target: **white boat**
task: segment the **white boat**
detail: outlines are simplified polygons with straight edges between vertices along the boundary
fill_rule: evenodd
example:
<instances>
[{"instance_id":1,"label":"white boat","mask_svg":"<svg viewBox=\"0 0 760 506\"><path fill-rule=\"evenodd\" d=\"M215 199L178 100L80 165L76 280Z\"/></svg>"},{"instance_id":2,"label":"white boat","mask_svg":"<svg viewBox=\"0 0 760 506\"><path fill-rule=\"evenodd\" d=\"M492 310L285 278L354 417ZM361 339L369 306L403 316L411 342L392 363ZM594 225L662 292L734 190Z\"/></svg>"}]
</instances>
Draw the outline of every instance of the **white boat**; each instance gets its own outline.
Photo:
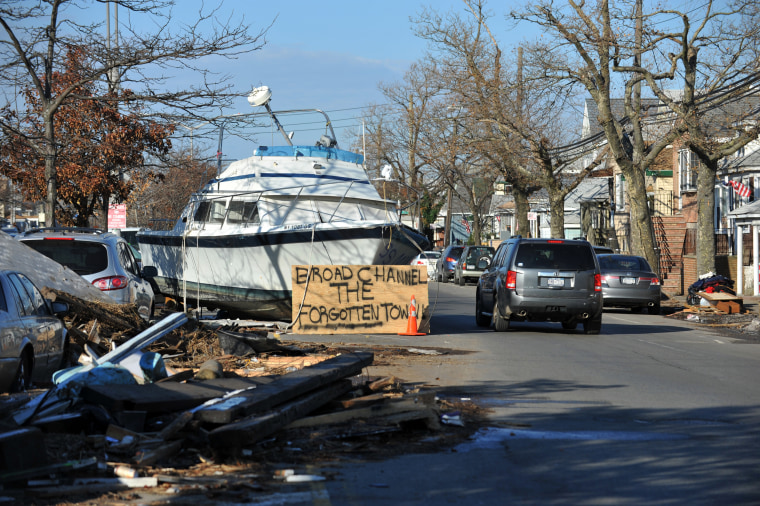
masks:
<instances>
[{"instance_id":1,"label":"white boat","mask_svg":"<svg viewBox=\"0 0 760 506\"><path fill-rule=\"evenodd\" d=\"M328 132L313 146L294 146L269 106L269 88L255 88L248 100L252 105L263 106L286 140L285 146L259 146L250 157L233 162L191 199L171 231L144 231L137 234L144 268L151 275L159 292L170 297L211 309L224 309L231 315L268 320L291 320L291 265L407 265L415 255L429 248L429 242L423 234L401 223L396 201L382 198L367 176L362 155L338 149L328 116L317 109L325 118ZM280 114L304 111L285 111Z\"/></svg>"}]
</instances>

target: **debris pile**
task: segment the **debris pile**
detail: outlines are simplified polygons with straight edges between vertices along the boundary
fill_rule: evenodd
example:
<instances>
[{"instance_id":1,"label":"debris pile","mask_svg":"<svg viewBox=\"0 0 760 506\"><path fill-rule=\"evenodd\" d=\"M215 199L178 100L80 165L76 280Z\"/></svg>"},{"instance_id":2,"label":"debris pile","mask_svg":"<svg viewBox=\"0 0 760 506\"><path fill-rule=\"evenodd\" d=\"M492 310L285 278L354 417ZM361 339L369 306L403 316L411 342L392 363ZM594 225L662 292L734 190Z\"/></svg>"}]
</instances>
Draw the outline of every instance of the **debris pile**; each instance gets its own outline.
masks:
<instances>
[{"instance_id":1,"label":"debris pile","mask_svg":"<svg viewBox=\"0 0 760 506\"><path fill-rule=\"evenodd\" d=\"M408 438L412 434L436 435L428 443L436 447L449 435L441 429L442 423L466 438L463 421L476 411L471 406L446 403L430 391L406 388L395 377L367 377L366 370L374 361L373 351L339 352L284 343L265 330L231 326L212 328L181 313L166 313L152 326L123 308L80 301L62 292L47 293L65 301L73 308L67 322L75 366L59 371L48 389L0 398L0 460L0 481L4 495L24 503L83 497L151 490L156 494L184 494L194 490L208 497L223 493L268 490L280 484L307 479L292 464L333 458L340 454L382 449L392 437Z\"/></svg>"}]
</instances>

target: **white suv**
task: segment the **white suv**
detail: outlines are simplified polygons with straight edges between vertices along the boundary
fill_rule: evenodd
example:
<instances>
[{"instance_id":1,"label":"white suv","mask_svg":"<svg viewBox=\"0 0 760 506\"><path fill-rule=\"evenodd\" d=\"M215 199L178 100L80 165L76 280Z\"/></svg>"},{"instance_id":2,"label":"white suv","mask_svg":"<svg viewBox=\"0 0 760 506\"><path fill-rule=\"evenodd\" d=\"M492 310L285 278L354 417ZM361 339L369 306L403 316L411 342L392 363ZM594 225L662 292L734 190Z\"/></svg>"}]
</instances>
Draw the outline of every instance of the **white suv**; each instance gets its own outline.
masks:
<instances>
[{"instance_id":1,"label":"white suv","mask_svg":"<svg viewBox=\"0 0 760 506\"><path fill-rule=\"evenodd\" d=\"M68 267L115 300L118 304L134 304L140 316L147 320L152 319L154 308L154 292L149 282L143 278L140 267L128 243L121 237L98 229L54 227L32 229L15 237L21 242L64 266Z\"/></svg>"}]
</instances>

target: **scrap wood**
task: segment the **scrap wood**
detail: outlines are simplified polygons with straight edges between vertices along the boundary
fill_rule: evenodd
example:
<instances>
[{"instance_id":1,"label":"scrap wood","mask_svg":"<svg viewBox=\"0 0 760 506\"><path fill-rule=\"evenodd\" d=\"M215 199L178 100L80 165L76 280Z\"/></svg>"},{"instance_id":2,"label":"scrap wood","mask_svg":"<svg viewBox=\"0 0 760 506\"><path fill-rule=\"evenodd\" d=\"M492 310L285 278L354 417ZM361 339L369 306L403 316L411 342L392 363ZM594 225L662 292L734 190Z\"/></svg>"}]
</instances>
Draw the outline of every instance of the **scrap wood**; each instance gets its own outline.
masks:
<instances>
[{"instance_id":1,"label":"scrap wood","mask_svg":"<svg viewBox=\"0 0 760 506\"><path fill-rule=\"evenodd\" d=\"M184 440L180 439L158 447L150 451L138 451L133 460L134 464L138 466L150 466L163 459L173 456L181 450Z\"/></svg>"},{"instance_id":2,"label":"scrap wood","mask_svg":"<svg viewBox=\"0 0 760 506\"><path fill-rule=\"evenodd\" d=\"M342 407L347 409L352 408L364 407L372 404L376 404L386 399L385 394L379 393L373 393L373 394L351 398L352 399L340 400L339 399L338 404Z\"/></svg>"},{"instance_id":3,"label":"scrap wood","mask_svg":"<svg viewBox=\"0 0 760 506\"><path fill-rule=\"evenodd\" d=\"M123 330L138 330L145 327L145 322L132 306L124 306L116 304L110 304L91 301L85 301L75 296L59 290L49 288L45 288L42 296L68 303L70 309L69 313L76 317L77 319L86 321L95 320L105 323L116 329Z\"/></svg>"},{"instance_id":4,"label":"scrap wood","mask_svg":"<svg viewBox=\"0 0 760 506\"><path fill-rule=\"evenodd\" d=\"M342 423L357 419L370 419L374 422L384 419L389 420L393 423L406 419L400 414L414 412L408 419L425 419L431 416L437 420L437 417L431 407L434 403L435 395L432 391L427 393L408 396L395 400L388 400L384 403L366 407L348 409L343 411L313 416L301 419L289 424L287 428L297 428Z\"/></svg>"},{"instance_id":5,"label":"scrap wood","mask_svg":"<svg viewBox=\"0 0 760 506\"><path fill-rule=\"evenodd\" d=\"M11 471L0 474L0 483L16 482L21 480L43 476L49 476L95 466L98 461L97 457L90 457L82 460L74 460L58 463L51 464L34 468L25 469L17 471Z\"/></svg>"},{"instance_id":6,"label":"scrap wood","mask_svg":"<svg viewBox=\"0 0 760 506\"><path fill-rule=\"evenodd\" d=\"M276 432L295 420L317 409L351 390L353 386L349 380L340 380L283 405L278 406L276 410L260 415L253 415L237 422L224 425L213 430L209 434L209 442L217 451L225 453L238 453L242 446L255 443Z\"/></svg>"},{"instance_id":7,"label":"scrap wood","mask_svg":"<svg viewBox=\"0 0 760 506\"><path fill-rule=\"evenodd\" d=\"M369 390L375 392L394 386L398 385L398 380L393 376L383 378L379 379L372 382L368 385Z\"/></svg>"},{"instance_id":8,"label":"scrap wood","mask_svg":"<svg viewBox=\"0 0 760 506\"><path fill-rule=\"evenodd\" d=\"M310 391L344 378L360 374L363 368L371 364L375 355L370 352L356 352L358 353L340 355L309 367L276 377L270 383L260 386L254 390L242 393L233 401L225 405L223 410L216 406L197 410L195 418L204 422L223 424L228 424L239 418L247 416L270 409L277 405L282 404Z\"/></svg>"}]
</instances>

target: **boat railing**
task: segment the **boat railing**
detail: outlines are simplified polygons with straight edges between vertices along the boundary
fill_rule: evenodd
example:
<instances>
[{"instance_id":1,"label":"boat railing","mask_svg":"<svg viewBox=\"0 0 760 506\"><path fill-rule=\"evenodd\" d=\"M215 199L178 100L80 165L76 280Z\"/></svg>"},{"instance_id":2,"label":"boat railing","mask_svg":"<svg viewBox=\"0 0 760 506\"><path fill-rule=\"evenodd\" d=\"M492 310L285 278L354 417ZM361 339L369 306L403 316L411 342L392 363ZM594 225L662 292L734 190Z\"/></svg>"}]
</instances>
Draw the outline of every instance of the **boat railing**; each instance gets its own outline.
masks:
<instances>
[{"instance_id":1,"label":"boat railing","mask_svg":"<svg viewBox=\"0 0 760 506\"><path fill-rule=\"evenodd\" d=\"M216 190L212 195L206 192L194 193L191 200L199 202L202 201L212 201L232 199L236 197L244 197L249 198L255 195L255 202L257 203L266 195L272 193L279 193L285 190L298 189L295 194L291 194L295 204L302 198L302 193L306 188L330 185L347 185L346 189L340 197L336 206L326 223L332 223L336 214L347 197L354 184L358 182L365 182L362 180L355 179L347 181L334 181L322 182L306 185L294 185L286 187L243 191L235 190ZM211 221L207 220L195 220L194 213L190 215L191 219L191 223L190 227L200 230L205 230L209 229L210 225L218 225L221 229L227 221L230 208L229 209L229 202L225 208L225 215L223 219ZM250 226L249 223L244 226Z\"/></svg>"}]
</instances>

